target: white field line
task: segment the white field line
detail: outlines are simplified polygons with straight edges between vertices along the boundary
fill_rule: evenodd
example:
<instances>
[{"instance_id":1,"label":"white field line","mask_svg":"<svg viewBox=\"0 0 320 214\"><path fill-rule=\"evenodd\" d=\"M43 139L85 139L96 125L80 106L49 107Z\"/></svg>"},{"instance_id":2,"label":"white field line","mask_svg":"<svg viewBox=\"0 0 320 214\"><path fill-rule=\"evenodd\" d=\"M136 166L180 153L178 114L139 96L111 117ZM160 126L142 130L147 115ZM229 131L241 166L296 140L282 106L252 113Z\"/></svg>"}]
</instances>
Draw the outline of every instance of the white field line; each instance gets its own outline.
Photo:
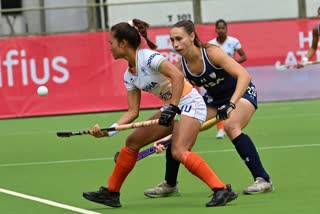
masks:
<instances>
[{"instance_id":1,"label":"white field line","mask_svg":"<svg viewBox=\"0 0 320 214\"><path fill-rule=\"evenodd\" d=\"M60 208L69 210L80 213L85 214L100 214L102 213L95 212L88 210L83 209L67 205L59 203L45 199L40 198L24 194L8 190L0 188L0 192L18 197L34 201L42 203Z\"/></svg>"},{"instance_id":2,"label":"white field line","mask_svg":"<svg viewBox=\"0 0 320 214\"><path fill-rule=\"evenodd\" d=\"M108 157L104 158L91 158L87 159L67 160L55 161L37 162L17 163L0 164L0 167L8 167L19 166L38 165L58 164L70 163L83 162L99 161L110 160L114 160L114 158L112 157ZM281 149L292 149L297 148L316 147L320 147L320 144L303 144L301 145L293 145L279 146L261 147L256 149L260 150L264 150ZM228 149L224 150L219 150L199 151L194 151L199 154L214 153L234 152L235 152L235 149ZM153 157L161 157L165 155L152 155L148 158Z\"/></svg>"}]
</instances>

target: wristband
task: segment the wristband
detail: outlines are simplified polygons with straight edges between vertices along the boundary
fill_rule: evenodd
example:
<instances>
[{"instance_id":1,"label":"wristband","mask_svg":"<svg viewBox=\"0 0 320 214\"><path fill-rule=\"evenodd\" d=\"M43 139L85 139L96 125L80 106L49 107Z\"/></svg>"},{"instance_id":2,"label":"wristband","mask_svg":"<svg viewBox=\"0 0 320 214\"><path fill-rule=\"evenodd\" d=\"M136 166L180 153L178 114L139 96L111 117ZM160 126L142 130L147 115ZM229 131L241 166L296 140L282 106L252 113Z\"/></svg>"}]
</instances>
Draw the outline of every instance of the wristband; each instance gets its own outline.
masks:
<instances>
[{"instance_id":1,"label":"wristband","mask_svg":"<svg viewBox=\"0 0 320 214\"><path fill-rule=\"evenodd\" d=\"M302 62L308 62L310 60L306 57L303 57L302 60Z\"/></svg>"},{"instance_id":2,"label":"wristband","mask_svg":"<svg viewBox=\"0 0 320 214\"><path fill-rule=\"evenodd\" d=\"M108 134L109 138L110 137L118 133L118 131L109 131ZM115 124L112 124L111 128L116 127L119 125L117 123L113 123Z\"/></svg>"}]
</instances>

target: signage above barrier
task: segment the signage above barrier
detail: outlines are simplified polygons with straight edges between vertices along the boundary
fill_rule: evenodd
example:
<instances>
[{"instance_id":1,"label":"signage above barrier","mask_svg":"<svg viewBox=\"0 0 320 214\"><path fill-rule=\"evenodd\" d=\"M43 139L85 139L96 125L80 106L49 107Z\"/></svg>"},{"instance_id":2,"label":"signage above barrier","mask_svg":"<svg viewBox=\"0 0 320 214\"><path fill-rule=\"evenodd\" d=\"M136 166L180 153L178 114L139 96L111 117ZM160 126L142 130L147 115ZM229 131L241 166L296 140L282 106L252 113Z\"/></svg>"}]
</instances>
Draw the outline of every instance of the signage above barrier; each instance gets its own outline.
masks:
<instances>
[{"instance_id":1,"label":"signage above barrier","mask_svg":"<svg viewBox=\"0 0 320 214\"><path fill-rule=\"evenodd\" d=\"M126 91L123 81L123 74L127 65L124 60L114 60L109 50L108 32L100 32L96 33L86 33L28 37L0 39L0 118L79 113L123 110L127 109ZM240 40L248 58L243 66L257 66L272 65L277 61L287 64L299 61L306 53L312 40L311 30L318 20L288 20L284 21L237 23L228 24L229 35L236 37ZM169 35L170 27L149 29L148 37L158 45L158 51L175 64L179 59L179 55L172 50ZM215 36L214 25L198 25L197 29L203 42L209 41ZM161 102L154 96L143 92L141 108L153 108L161 106ZM40 85L48 86L49 92L47 96L39 97L36 92ZM318 50L316 58L320 60L320 54Z\"/></svg>"}]
</instances>

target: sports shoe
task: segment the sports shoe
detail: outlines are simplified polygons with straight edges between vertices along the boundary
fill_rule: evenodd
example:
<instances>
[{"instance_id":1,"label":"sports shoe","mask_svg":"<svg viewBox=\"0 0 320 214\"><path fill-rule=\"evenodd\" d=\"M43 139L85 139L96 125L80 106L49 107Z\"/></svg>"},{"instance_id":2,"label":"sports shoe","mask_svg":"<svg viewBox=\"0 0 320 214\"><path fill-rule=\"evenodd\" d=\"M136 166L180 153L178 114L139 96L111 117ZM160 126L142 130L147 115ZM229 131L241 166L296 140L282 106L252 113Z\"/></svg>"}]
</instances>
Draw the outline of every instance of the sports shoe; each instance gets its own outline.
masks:
<instances>
[{"instance_id":1,"label":"sports shoe","mask_svg":"<svg viewBox=\"0 0 320 214\"><path fill-rule=\"evenodd\" d=\"M230 183L225 186L227 187L226 189L222 189L214 190L214 192L212 198L206 205L207 207L218 206L223 206L229 202L230 202L238 197L238 194L232 190Z\"/></svg>"},{"instance_id":2,"label":"sports shoe","mask_svg":"<svg viewBox=\"0 0 320 214\"><path fill-rule=\"evenodd\" d=\"M223 129L219 129L217 132L216 137L218 139L223 139L225 135L225 131Z\"/></svg>"},{"instance_id":3,"label":"sports shoe","mask_svg":"<svg viewBox=\"0 0 320 214\"><path fill-rule=\"evenodd\" d=\"M154 188L145 190L144 193L144 195L151 198L155 198L166 197L179 195L178 189L177 185L173 187L169 185L168 185L166 181L161 182L159 185Z\"/></svg>"},{"instance_id":4,"label":"sports shoe","mask_svg":"<svg viewBox=\"0 0 320 214\"><path fill-rule=\"evenodd\" d=\"M251 194L264 193L273 191L273 186L271 180L268 183L264 178L260 177L257 177L254 183L250 186L244 189L243 192L245 194Z\"/></svg>"},{"instance_id":5,"label":"sports shoe","mask_svg":"<svg viewBox=\"0 0 320 214\"><path fill-rule=\"evenodd\" d=\"M83 197L91 201L113 207L121 207L120 200L119 201L120 193L118 192L110 192L107 188L103 187L99 187L101 188L97 191L89 192L85 192L83 193Z\"/></svg>"}]
</instances>

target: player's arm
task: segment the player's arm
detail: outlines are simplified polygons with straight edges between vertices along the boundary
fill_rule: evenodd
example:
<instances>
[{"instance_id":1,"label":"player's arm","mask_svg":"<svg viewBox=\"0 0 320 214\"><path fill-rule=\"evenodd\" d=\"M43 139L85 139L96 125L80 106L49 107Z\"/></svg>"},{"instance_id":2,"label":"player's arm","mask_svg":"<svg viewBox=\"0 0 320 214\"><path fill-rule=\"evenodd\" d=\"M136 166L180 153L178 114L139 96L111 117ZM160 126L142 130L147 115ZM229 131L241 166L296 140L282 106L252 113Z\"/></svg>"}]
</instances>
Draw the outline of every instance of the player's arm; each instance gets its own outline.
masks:
<instances>
[{"instance_id":1,"label":"player's arm","mask_svg":"<svg viewBox=\"0 0 320 214\"><path fill-rule=\"evenodd\" d=\"M224 68L226 72L227 72L236 79L237 79L237 83L235 91L233 95L229 101L236 105L245 92L251 80L251 76L250 75L243 66L242 66L229 56L222 50L220 48L213 46L211 46L207 48L208 57L211 62L211 63L217 66Z\"/></svg>"},{"instance_id":2,"label":"player's arm","mask_svg":"<svg viewBox=\"0 0 320 214\"><path fill-rule=\"evenodd\" d=\"M159 71L163 74L168 78L169 78L172 84L172 95L171 104L178 106L179 103L181 98L184 86L184 76L177 68L177 67L168 61L167 60L163 60L159 68Z\"/></svg>"},{"instance_id":3,"label":"player's arm","mask_svg":"<svg viewBox=\"0 0 320 214\"><path fill-rule=\"evenodd\" d=\"M243 49L241 48L239 49L237 49L236 52L237 52L239 56L240 57L235 60L239 63L242 63L246 61L247 59L247 57Z\"/></svg>"},{"instance_id":4,"label":"player's arm","mask_svg":"<svg viewBox=\"0 0 320 214\"><path fill-rule=\"evenodd\" d=\"M117 122L118 125L131 123L132 122L137 118L139 117L139 113L141 97L141 90L137 89L135 89L127 92L128 108L127 112L124 113Z\"/></svg>"},{"instance_id":5,"label":"player's arm","mask_svg":"<svg viewBox=\"0 0 320 214\"><path fill-rule=\"evenodd\" d=\"M139 112L141 96L141 91L138 89L133 89L135 90L128 91L127 97L128 101L128 111L122 115L118 121L111 126L112 127L118 126L118 125L131 123L133 121L139 116ZM105 137L109 136L110 137L117 133L117 131L103 132L102 132L100 127L99 124L95 124L91 130L89 130L90 134L95 137L99 138L101 137Z\"/></svg>"},{"instance_id":6,"label":"player's arm","mask_svg":"<svg viewBox=\"0 0 320 214\"><path fill-rule=\"evenodd\" d=\"M307 59L305 60L309 61L316 52L317 50L319 38L319 34L318 31L317 26L313 28L312 34L313 36L311 48L308 51L306 57Z\"/></svg>"}]
</instances>

